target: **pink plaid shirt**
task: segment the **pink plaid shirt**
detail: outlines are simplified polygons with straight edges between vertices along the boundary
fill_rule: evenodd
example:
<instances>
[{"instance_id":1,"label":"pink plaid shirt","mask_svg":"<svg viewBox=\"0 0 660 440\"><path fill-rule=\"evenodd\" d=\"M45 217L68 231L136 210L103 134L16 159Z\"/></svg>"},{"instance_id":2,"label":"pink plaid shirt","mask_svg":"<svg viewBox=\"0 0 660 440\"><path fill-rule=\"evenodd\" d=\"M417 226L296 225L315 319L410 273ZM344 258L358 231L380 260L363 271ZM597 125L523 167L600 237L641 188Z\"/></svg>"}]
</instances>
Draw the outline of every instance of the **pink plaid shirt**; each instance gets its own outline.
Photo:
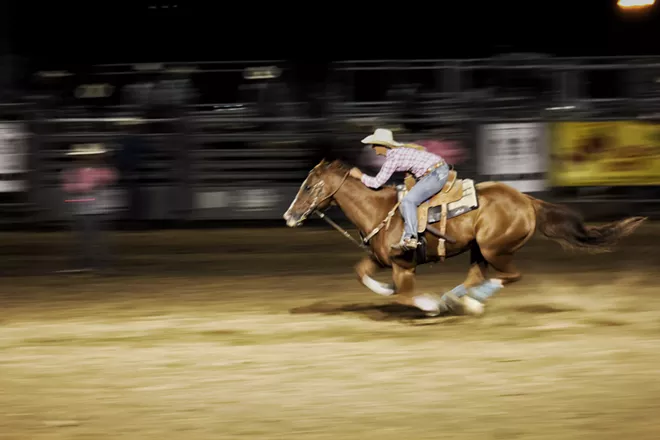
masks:
<instances>
[{"instance_id":1,"label":"pink plaid shirt","mask_svg":"<svg viewBox=\"0 0 660 440\"><path fill-rule=\"evenodd\" d=\"M419 150L412 148L400 147L402 148L391 149L387 152L386 159L378 174L374 177L363 175L361 181L367 186L375 189L380 187L385 184L394 172L401 172L405 171L410 172L418 179L431 167L439 162L443 162L442 157L427 151Z\"/></svg>"},{"instance_id":2,"label":"pink plaid shirt","mask_svg":"<svg viewBox=\"0 0 660 440\"><path fill-rule=\"evenodd\" d=\"M62 172L63 188L66 192L73 193L83 193L95 190L103 186L108 185L115 181L116 175L113 169L105 167L80 167Z\"/></svg>"},{"instance_id":3,"label":"pink plaid shirt","mask_svg":"<svg viewBox=\"0 0 660 440\"><path fill-rule=\"evenodd\" d=\"M105 189L115 181L117 177L116 172L112 168L100 166L83 167L77 166L73 168L66 170L62 173L62 188L68 195L64 202L69 203L73 212L79 215L96 214L103 214L108 212L110 208L108 204L108 196Z\"/></svg>"}]
</instances>

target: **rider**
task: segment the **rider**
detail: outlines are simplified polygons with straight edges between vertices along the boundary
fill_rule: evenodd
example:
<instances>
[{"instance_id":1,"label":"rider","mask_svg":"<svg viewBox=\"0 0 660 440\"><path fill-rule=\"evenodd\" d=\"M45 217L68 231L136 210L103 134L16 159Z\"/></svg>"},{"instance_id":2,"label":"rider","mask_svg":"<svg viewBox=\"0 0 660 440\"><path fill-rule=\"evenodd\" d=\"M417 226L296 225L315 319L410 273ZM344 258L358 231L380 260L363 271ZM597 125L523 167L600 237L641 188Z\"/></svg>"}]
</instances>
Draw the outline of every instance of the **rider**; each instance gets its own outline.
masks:
<instances>
[{"instance_id":1,"label":"rider","mask_svg":"<svg viewBox=\"0 0 660 440\"><path fill-rule=\"evenodd\" d=\"M385 129L376 129L373 134L363 139L362 143L371 146L378 155L385 156L386 160L378 174L374 177L363 174L358 168L351 169L350 175L369 187L376 189L384 185L393 173L405 171L410 172L418 181L401 201L400 208L405 224L402 239L399 243L392 246L392 248L406 250L418 247L417 231L418 227L417 210L418 206L442 190L448 178L449 172L449 167L442 157L426 151L423 147L415 144L404 144L394 141L392 131Z\"/></svg>"}]
</instances>

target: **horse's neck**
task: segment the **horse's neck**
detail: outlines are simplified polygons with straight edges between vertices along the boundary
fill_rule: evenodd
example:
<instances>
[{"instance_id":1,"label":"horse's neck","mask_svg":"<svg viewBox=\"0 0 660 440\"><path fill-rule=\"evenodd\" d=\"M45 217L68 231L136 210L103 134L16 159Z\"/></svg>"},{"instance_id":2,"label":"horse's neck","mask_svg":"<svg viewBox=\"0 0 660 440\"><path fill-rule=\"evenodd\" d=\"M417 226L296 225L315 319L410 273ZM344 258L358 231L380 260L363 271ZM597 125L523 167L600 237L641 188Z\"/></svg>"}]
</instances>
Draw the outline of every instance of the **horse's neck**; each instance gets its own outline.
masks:
<instances>
[{"instance_id":1,"label":"horse's neck","mask_svg":"<svg viewBox=\"0 0 660 440\"><path fill-rule=\"evenodd\" d=\"M367 234L377 227L393 207L396 202L396 191L391 188L384 188L379 191L375 191L368 188L356 180L348 179L340 190L335 196L335 200L337 204L347 217L363 234Z\"/></svg>"}]
</instances>

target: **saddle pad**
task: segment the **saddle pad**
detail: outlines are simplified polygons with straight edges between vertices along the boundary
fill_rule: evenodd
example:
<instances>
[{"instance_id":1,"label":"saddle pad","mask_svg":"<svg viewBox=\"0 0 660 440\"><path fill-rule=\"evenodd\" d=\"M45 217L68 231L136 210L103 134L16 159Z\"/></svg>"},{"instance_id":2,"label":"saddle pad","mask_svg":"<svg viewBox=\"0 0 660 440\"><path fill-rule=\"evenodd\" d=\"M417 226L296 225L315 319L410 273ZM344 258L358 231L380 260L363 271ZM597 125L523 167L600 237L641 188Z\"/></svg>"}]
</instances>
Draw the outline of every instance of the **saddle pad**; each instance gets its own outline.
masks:
<instances>
[{"instance_id":1,"label":"saddle pad","mask_svg":"<svg viewBox=\"0 0 660 440\"><path fill-rule=\"evenodd\" d=\"M478 200L473 179L465 179L462 181L463 185L463 197L457 201L447 204L447 219L454 218L476 209L478 208ZM442 206L436 206L438 207L433 207L428 210L428 218L427 222L430 224L440 221Z\"/></svg>"},{"instance_id":2,"label":"saddle pad","mask_svg":"<svg viewBox=\"0 0 660 440\"><path fill-rule=\"evenodd\" d=\"M447 207L448 211L447 216L448 219L454 218L476 209L479 207L474 181L471 179L462 179L463 191L463 197L457 201L448 204ZM441 206L439 206L428 209L428 224L435 223L441 220ZM407 191L404 185L397 186L398 194L398 200L400 200L406 195Z\"/></svg>"}]
</instances>

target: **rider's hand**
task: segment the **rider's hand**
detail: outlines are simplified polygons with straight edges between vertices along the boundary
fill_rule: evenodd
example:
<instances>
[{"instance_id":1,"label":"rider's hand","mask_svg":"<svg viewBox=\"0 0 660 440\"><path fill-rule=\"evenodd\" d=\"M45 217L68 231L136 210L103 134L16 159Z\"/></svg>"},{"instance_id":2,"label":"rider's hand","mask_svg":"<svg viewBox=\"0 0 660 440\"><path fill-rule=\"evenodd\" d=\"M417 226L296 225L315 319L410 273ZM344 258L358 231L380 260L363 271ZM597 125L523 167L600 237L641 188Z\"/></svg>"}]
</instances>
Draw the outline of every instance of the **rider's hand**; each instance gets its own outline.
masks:
<instances>
[{"instance_id":1,"label":"rider's hand","mask_svg":"<svg viewBox=\"0 0 660 440\"><path fill-rule=\"evenodd\" d=\"M358 179L362 179L361 178L363 174L358 168L352 168L349 173L351 177Z\"/></svg>"}]
</instances>

